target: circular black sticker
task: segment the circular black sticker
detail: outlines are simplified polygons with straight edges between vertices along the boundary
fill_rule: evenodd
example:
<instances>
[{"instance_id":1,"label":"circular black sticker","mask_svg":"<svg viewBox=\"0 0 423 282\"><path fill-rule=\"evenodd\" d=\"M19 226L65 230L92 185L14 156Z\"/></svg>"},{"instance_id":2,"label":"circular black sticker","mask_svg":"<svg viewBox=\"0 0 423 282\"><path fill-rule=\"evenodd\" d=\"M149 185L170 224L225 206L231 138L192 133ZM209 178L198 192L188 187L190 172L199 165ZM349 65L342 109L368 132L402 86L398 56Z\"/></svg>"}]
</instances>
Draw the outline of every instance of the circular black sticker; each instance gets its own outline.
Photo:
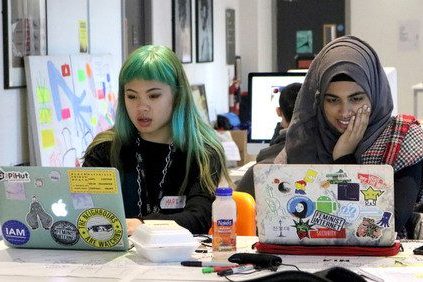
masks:
<instances>
[{"instance_id":1,"label":"circular black sticker","mask_svg":"<svg viewBox=\"0 0 423 282\"><path fill-rule=\"evenodd\" d=\"M52 226L50 231L51 235L56 242L63 245L72 245L76 244L79 240L80 237L79 232L75 225L67 221L56 221Z\"/></svg>"}]
</instances>

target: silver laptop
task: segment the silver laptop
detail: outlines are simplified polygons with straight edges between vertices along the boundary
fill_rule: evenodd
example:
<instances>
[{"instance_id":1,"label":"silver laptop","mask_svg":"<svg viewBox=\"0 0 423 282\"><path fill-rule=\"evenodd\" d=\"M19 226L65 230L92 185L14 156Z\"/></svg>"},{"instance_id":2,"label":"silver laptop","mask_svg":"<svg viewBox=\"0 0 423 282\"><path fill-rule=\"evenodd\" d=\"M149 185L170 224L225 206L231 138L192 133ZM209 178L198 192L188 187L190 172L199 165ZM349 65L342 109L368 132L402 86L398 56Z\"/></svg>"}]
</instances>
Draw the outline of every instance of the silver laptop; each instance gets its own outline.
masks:
<instances>
[{"instance_id":1,"label":"silver laptop","mask_svg":"<svg viewBox=\"0 0 423 282\"><path fill-rule=\"evenodd\" d=\"M254 168L254 180L257 211L257 225L260 242L267 243L293 245L340 245L363 246L391 246L396 238L394 219L394 189L393 168L388 165L293 165L271 164L257 164Z\"/></svg>"},{"instance_id":2,"label":"silver laptop","mask_svg":"<svg viewBox=\"0 0 423 282\"><path fill-rule=\"evenodd\" d=\"M11 247L106 250L128 250L128 240L123 202L118 171L113 168L75 168L53 167L0 167L0 221L2 233L5 244Z\"/></svg>"}]
</instances>

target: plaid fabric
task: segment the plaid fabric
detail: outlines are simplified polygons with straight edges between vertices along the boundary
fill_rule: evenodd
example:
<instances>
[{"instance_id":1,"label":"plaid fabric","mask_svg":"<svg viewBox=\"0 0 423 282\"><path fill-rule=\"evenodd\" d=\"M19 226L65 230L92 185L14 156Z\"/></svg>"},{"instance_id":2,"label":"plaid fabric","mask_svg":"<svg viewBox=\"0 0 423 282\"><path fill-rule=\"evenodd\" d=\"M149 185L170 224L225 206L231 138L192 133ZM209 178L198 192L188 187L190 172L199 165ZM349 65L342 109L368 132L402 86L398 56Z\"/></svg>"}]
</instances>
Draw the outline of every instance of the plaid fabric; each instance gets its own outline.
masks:
<instances>
[{"instance_id":1,"label":"plaid fabric","mask_svg":"<svg viewBox=\"0 0 423 282\"><path fill-rule=\"evenodd\" d=\"M417 163L423 159L423 130L414 116L408 115L399 115L393 118L388 126L374 143L362 156L363 164L389 164L393 166L395 172L403 168Z\"/></svg>"}]
</instances>

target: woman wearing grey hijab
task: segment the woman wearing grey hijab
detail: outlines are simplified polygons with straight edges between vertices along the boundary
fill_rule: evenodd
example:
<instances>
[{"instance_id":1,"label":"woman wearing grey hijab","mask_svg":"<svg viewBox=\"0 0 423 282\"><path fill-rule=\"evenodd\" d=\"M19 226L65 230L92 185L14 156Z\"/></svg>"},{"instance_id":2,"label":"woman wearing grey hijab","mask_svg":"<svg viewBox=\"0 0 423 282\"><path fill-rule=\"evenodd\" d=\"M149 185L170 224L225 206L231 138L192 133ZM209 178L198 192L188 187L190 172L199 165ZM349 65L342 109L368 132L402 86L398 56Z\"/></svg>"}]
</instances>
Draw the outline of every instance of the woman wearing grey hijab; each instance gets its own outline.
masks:
<instances>
[{"instance_id":1,"label":"woman wearing grey hijab","mask_svg":"<svg viewBox=\"0 0 423 282\"><path fill-rule=\"evenodd\" d=\"M353 36L345 36L334 40L325 46L313 61L297 98L292 120L287 135L286 147L275 161L284 163L327 164L333 163L346 164L390 164L394 168L395 206L395 231L403 232L405 226L409 230L412 212L422 187L423 153L423 130L413 116L403 115L392 117L393 102L387 77L374 49L365 42Z\"/></svg>"}]
</instances>

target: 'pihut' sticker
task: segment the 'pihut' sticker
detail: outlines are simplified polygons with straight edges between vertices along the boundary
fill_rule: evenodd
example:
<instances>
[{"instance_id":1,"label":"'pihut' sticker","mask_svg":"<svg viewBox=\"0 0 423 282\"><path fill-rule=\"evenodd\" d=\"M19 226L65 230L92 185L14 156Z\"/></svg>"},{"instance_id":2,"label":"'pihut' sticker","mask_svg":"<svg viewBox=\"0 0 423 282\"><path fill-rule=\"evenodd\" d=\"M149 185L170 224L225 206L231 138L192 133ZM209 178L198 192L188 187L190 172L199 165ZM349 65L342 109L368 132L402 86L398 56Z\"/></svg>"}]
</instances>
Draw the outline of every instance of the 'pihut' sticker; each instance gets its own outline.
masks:
<instances>
[{"instance_id":1,"label":"'pihut' sticker","mask_svg":"<svg viewBox=\"0 0 423 282\"><path fill-rule=\"evenodd\" d=\"M30 237L30 232L26 225L19 221L15 220L10 220L5 222L2 226L2 233L5 240L14 245L22 245L28 242Z\"/></svg>"},{"instance_id":2,"label":"'pihut' sticker","mask_svg":"<svg viewBox=\"0 0 423 282\"><path fill-rule=\"evenodd\" d=\"M93 208L83 211L78 218L77 223L77 227L79 231L81 238L88 244L94 247L99 248L110 248L118 244L122 238L123 232L122 225L120 221L116 215L109 211L104 209L98 208Z\"/></svg>"},{"instance_id":3,"label":"'pihut' sticker","mask_svg":"<svg viewBox=\"0 0 423 282\"><path fill-rule=\"evenodd\" d=\"M76 226L71 223L67 221L57 221L51 226L50 233L54 240L58 243L62 245L73 245L77 243L80 237L77 229Z\"/></svg>"}]
</instances>

